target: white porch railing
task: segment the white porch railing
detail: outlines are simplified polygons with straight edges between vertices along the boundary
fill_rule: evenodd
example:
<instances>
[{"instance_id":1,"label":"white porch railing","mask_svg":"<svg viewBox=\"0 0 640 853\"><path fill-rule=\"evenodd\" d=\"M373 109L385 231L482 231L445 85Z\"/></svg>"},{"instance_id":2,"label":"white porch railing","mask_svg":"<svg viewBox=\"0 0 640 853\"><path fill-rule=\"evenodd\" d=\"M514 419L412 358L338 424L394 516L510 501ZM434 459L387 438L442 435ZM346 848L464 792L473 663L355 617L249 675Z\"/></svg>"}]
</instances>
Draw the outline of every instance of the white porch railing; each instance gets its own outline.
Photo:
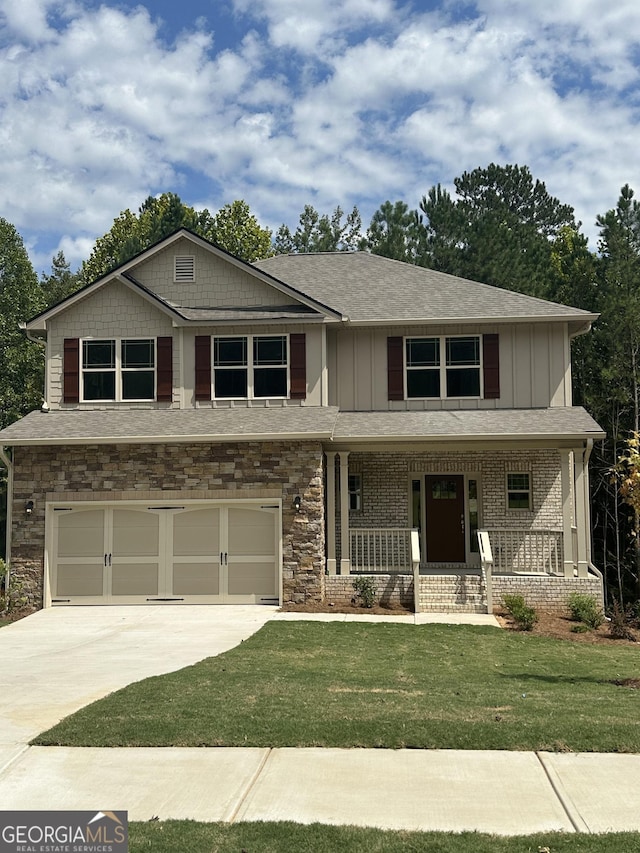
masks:
<instances>
[{"instance_id":1,"label":"white porch railing","mask_svg":"<svg viewBox=\"0 0 640 853\"><path fill-rule=\"evenodd\" d=\"M563 531L548 529L532 530L490 529L488 531L493 557L493 574L516 573L533 573L559 575L564 574L563 559Z\"/></svg>"},{"instance_id":2,"label":"white porch railing","mask_svg":"<svg viewBox=\"0 0 640 853\"><path fill-rule=\"evenodd\" d=\"M380 573L409 573L413 572L411 546L411 528L362 528L356 529L350 528L350 549L351 571L371 574Z\"/></svg>"}]
</instances>

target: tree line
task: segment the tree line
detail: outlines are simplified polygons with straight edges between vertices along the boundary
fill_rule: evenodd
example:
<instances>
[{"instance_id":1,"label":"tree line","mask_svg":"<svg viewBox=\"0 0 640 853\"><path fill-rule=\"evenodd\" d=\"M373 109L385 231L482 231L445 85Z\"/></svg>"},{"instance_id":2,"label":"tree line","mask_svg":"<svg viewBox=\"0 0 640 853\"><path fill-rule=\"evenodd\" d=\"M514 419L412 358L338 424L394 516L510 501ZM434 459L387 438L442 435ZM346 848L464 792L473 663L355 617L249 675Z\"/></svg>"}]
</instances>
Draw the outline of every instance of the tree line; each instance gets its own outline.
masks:
<instances>
[{"instance_id":1,"label":"tree line","mask_svg":"<svg viewBox=\"0 0 640 853\"><path fill-rule=\"evenodd\" d=\"M590 249L572 207L552 196L526 166L491 164L456 177L453 194L438 184L430 188L413 209L403 200L382 202L365 231L357 206L347 213L340 206L325 214L306 204L295 226L283 224L274 233L260 224L244 200L237 200L214 213L189 207L173 192L147 198L137 212L123 211L75 273L61 252L53 258L50 272L37 278L17 229L0 217L0 341L3 369L0 373L0 428L41 405L43 381L43 351L20 331L19 324L135 256L180 227L186 227L249 263L276 253L366 251L601 314L591 333L572 341L574 404L585 406L608 434L605 440L596 444L592 458L594 562L605 571L608 588L618 597L640 598L640 554L634 512L620 496L612 473L632 434L640 428L640 205L629 185L622 187L615 207L595 217L600 234L595 252Z\"/></svg>"}]
</instances>

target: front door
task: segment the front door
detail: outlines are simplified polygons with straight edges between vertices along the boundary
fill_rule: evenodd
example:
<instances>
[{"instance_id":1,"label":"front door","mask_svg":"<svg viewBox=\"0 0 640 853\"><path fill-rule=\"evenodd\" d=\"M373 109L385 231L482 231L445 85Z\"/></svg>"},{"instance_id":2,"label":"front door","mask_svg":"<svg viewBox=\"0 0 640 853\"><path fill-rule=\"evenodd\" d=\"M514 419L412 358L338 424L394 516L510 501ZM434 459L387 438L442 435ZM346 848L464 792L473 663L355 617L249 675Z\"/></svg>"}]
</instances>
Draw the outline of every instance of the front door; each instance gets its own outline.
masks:
<instances>
[{"instance_id":1,"label":"front door","mask_svg":"<svg viewBox=\"0 0 640 853\"><path fill-rule=\"evenodd\" d=\"M465 520L464 475L427 475L425 479L426 501L426 558L429 563L439 562L464 563L466 555L465 550Z\"/></svg>"}]
</instances>

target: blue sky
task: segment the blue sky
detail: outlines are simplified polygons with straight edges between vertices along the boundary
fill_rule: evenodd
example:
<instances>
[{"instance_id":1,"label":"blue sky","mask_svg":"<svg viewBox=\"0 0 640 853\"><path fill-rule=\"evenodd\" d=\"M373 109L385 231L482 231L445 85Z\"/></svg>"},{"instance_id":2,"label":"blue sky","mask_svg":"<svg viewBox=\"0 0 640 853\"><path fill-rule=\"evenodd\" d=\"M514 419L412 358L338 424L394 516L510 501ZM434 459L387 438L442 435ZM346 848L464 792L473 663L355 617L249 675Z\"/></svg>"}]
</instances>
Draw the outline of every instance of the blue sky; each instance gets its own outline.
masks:
<instances>
[{"instance_id":1,"label":"blue sky","mask_svg":"<svg viewBox=\"0 0 640 853\"><path fill-rule=\"evenodd\" d=\"M628 183L640 193L638 145L640 125L640 2L631 0L479 0L475 2L370 0L202 0L136 3L83 0L0 0L0 214L21 232L37 271L49 270L52 255L61 249L74 267L87 257L96 238L108 230L121 209L136 210L148 195L173 190L188 204L213 211L236 199L244 199L262 224L275 230L283 221L294 228L304 204L312 204L322 213L359 206L365 226L381 202L403 200L414 208L435 182L451 188L455 176L491 162L527 165L563 203L573 204L594 249L597 241L596 216L615 205L621 185Z\"/></svg>"}]
</instances>

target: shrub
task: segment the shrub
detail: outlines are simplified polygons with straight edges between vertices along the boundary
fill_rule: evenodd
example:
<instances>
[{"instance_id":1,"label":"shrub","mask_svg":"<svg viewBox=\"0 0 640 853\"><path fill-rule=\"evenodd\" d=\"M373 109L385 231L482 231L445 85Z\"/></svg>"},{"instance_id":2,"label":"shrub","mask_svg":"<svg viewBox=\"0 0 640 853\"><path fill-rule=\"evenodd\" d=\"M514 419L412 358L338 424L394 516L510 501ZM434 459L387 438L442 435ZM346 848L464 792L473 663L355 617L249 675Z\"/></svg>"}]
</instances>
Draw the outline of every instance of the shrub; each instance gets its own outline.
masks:
<instances>
[{"instance_id":1,"label":"shrub","mask_svg":"<svg viewBox=\"0 0 640 853\"><path fill-rule=\"evenodd\" d=\"M523 596L514 594L503 595L503 603L505 608L515 623L519 630L526 631L531 631L538 620L537 614L534 608L526 604Z\"/></svg>"},{"instance_id":2,"label":"shrub","mask_svg":"<svg viewBox=\"0 0 640 853\"><path fill-rule=\"evenodd\" d=\"M635 641L635 637L629 627L629 622L632 617L631 610L625 610L618 600L614 599L611 609L609 629L610 636L614 639L623 639Z\"/></svg>"},{"instance_id":3,"label":"shrub","mask_svg":"<svg viewBox=\"0 0 640 853\"><path fill-rule=\"evenodd\" d=\"M376 597L376 591L374 582L372 578L363 576L353 579L353 587L356 593L356 598L361 598L362 606L366 608L372 608Z\"/></svg>"},{"instance_id":4,"label":"shrub","mask_svg":"<svg viewBox=\"0 0 640 853\"><path fill-rule=\"evenodd\" d=\"M604 621L604 614L595 597L591 595L573 592L569 595L568 604L572 621L580 622L592 629L597 629Z\"/></svg>"}]
</instances>

